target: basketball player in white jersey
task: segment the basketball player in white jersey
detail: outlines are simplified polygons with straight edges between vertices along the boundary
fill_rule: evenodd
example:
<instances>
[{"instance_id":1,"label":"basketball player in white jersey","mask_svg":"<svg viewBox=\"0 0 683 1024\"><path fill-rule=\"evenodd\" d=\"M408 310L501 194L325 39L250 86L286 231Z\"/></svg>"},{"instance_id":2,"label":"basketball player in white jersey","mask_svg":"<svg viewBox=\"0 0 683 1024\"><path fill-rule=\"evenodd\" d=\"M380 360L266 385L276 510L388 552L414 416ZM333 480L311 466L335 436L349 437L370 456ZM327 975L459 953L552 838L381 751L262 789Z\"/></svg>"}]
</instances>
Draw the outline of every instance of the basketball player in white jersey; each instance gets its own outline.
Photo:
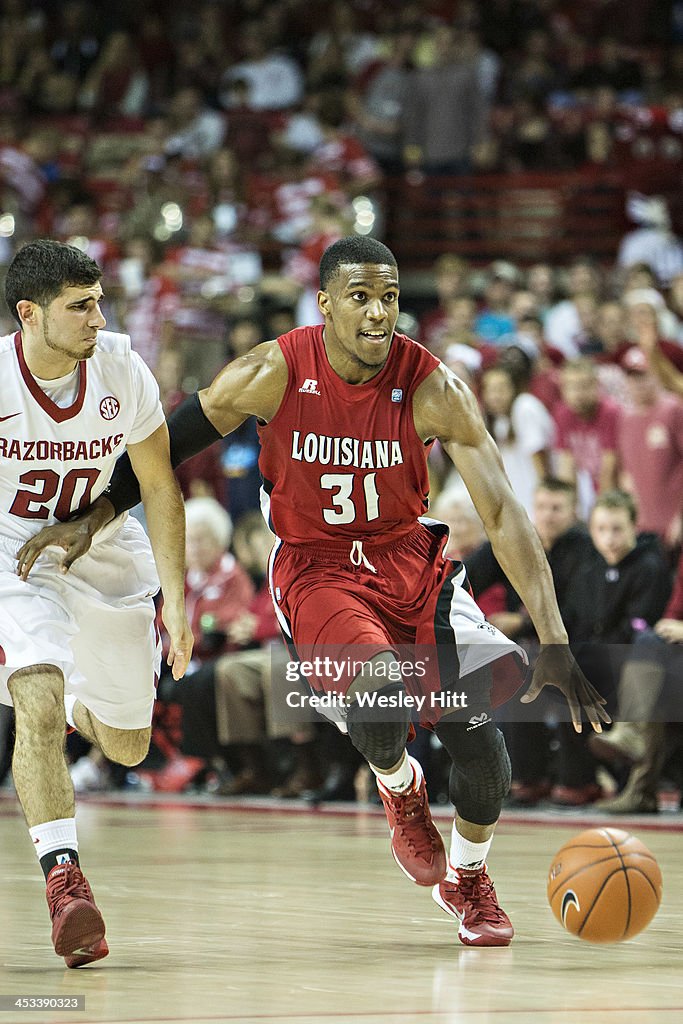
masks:
<instances>
[{"instance_id":1,"label":"basketball player in white jersey","mask_svg":"<svg viewBox=\"0 0 683 1024\"><path fill-rule=\"evenodd\" d=\"M184 608L184 514L181 496L170 465L168 434L154 378L124 335L103 331L101 270L93 260L71 246L44 239L22 247L7 270L5 298L21 329L0 340L0 700L15 705L16 740L13 764L14 783L46 881L54 948L72 968L106 957L105 925L79 864L73 789L64 756L65 727L67 722L117 763L134 766L144 758L149 745L155 678L159 665L152 598L161 585L164 595L163 618L172 642L169 659L175 679L183 676L191 655L192 636ZM117 458L127 448L140 484L151 542L135 520L121 515L100 533L74 573L63 574L53 548L43 553L30 580L16 573L16 552L44 526L67 518L105 491Z\"/></svg>"}]
</instances>

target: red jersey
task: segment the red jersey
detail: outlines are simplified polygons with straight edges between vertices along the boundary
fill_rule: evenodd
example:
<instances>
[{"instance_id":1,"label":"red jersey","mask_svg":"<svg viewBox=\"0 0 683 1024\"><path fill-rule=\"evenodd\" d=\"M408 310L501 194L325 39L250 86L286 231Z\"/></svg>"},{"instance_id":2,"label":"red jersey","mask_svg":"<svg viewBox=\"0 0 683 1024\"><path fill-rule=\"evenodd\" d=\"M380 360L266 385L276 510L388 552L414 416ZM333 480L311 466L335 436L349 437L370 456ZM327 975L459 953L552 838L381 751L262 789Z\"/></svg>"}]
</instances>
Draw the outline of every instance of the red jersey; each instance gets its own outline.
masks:
<instances>
[{"instance_id":1,"label":"red jersey","mask_svg":"<svg viewBox=\"0 0 683 1024\"><path fill-rule=\"evenodd\" d=\"M376 538L388 543L409 532L428 507L427 457L431 446L423 443L415 429L413 415L413 392L440 363L431 353L404 335L394 334L386 365L366 384L352 385L340 378L329 365L323 339L323 326L297 328L277 339L289 370L287 388L276 415L267 425L258 427L261 446L259 465L263 479L264 509L274 533L290 544L308 544Z\"/></svg>"}]
</instances>

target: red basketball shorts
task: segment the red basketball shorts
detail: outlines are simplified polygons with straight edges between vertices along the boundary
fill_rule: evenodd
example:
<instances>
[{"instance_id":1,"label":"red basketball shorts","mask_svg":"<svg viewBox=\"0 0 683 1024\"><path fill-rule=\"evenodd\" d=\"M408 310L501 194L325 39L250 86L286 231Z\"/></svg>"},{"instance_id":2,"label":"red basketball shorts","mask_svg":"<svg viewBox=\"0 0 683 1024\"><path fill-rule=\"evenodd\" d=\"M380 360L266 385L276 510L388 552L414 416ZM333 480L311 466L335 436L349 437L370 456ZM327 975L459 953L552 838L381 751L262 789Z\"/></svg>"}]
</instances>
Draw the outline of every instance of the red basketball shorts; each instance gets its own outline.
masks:
<instances>
[{"instance_id":1,"label":"red basketball shorts","mask_svg":"<svg viewBox=\"0 0 683 1024\"><path fill-rule=\"evenodd\" d=\"M449 530L442 524L427 520L419 523L404 537L385 545L372 542L297 546L278 541L271 554L269 569L270 587L278 620L293 657L304 665L313 665L316 671L306 676L315 693L344 693L366 662L379 652L394 652L398 673L386 682L402 680L408 693L427 698L420 707L420 721L433 725L446 710L443 699L431 695L467 688L467 677L496 662L518 662L505 656L515 654L526 662L525 652L487 621L470 594L464 566L443 555ZM500 665L493 673L493 690L483 698L493 708L511 696L523 681L517 665Z\"/></svg>"}]
</instances>

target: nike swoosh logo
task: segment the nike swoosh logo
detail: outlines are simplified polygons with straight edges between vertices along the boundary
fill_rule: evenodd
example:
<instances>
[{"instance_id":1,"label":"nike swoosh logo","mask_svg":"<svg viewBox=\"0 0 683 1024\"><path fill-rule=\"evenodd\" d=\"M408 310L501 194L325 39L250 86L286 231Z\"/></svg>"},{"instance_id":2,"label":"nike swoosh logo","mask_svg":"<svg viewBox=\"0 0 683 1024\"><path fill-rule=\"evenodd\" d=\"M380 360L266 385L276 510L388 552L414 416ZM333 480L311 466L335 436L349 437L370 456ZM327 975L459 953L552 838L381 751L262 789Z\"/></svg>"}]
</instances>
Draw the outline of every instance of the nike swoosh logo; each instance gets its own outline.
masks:
<instances>
[{"instance_id":1,"label":"nike swoosh logo","mask_svg":"<svg viewBox=\"0 0 683 1024\"><path fill-rule=\"evenodd\" d=\"M20 411L15 413L4 416L0 416L0 422L3 422L18 415L20 415Z\"/></svg>"}]
</instances>

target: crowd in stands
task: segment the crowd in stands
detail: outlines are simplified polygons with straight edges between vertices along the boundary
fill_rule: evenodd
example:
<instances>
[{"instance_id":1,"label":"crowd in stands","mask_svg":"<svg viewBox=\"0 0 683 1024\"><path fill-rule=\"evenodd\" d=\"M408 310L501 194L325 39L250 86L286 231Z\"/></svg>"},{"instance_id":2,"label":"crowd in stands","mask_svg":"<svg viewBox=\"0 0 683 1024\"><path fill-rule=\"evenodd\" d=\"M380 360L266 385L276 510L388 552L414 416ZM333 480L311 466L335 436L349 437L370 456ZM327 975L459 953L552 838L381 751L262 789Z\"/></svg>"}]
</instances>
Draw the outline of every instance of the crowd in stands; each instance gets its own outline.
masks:
<instances>
[{"instance_id":1,"label":"crowd in stands","mask_svg":"<svg viewBox=\"0 0 683 1024\"><path fill-rule=\"evenodd\" d=\"M405 3L299 0L103 5L2 0L0 15L0 267L29 237L52 236L84 248L103 268L108 328L127 332L157 377L166 412L211 378L225 361L302 323L316 322L317 260L329 243L353 230L381 235L387 177L576 170L651 160L677 168L683 155L683 3L660 0L411 0ZM549 558L572 642L581 645L587 672L600 675L618 722L606 747L576 738L550 703L534 722L503 722L515 770L512 799L525 805L549 797L563 807L603 800L604 810L653 810L661 778L683 781L674 720L683 639L680 554L683 535L683 249L664 201L633 192L627 199L631 230L608 265L580 252L563 262L467 262L454 246L435 260L427 294L404 290L399 328L419 340L473 387L518 497L536 526ZM285 657L264 584L267 531L255 523L260 483L256 428L252 421L178 471L188 507L188 589L196 641L194 672L180 685L162 678L152 754L137 779L160 788L205 787L220 792L355 798L359 760L328 724L279 721L272 697L272 658ZM446 456L436 447L432 455L433 513L452 527L450 554L465 559L477 599L494 622L533 651L534 634L524 608L499 572L477 519ZM94 755L74 746L74 778L85 787L125 783ZM434 795L445 791L429 735L418 738ZM2 310L1 334L15 329L8 312ZM634 683L651 677L649 702Z\"/></svg>"}]
</instances>

